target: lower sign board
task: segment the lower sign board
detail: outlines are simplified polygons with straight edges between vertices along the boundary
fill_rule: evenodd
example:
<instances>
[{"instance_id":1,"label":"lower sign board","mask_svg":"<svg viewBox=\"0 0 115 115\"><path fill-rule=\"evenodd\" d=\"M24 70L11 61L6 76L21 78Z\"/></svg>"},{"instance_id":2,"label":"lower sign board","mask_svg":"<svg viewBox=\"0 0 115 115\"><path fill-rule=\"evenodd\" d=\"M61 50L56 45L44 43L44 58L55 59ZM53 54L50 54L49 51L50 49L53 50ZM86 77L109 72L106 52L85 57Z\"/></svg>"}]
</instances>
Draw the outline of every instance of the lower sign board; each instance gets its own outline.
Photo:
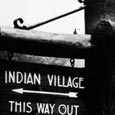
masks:
<instances>
[{"instance_id":1,"label":"lower sign board","mask_svg":"<svg viewBox=\"0 0 115 115\"><path fill-rule=\"evenodd\" d=\"M52 66L50 65L35 64L20 62L16 62L10 61L0 60L0 115L24 115L28 114L33 115L87 115L88 113L88 103L86 98L87 96L87 88L85 68L81 69L69 67Z\"/></svg>"}]
</instances>

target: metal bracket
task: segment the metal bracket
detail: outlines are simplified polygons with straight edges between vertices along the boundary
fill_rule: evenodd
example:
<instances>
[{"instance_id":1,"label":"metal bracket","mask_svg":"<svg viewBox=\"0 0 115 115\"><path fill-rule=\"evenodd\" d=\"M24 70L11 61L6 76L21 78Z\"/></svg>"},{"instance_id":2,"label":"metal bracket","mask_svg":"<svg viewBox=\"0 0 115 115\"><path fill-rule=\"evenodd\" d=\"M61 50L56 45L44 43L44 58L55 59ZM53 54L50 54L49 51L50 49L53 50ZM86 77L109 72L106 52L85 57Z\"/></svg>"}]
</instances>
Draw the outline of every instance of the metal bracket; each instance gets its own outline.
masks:
<instances>
[{"instance_id":1,"label":"metal bracket","mask_svg":"<svg viewBox=\"0 0 115 115\"><path fill-rule=\"evenodd\" d=\"M75 59L74 58L70 58L70 62L72 67L76 66L75 65ZM76 28L75 27L73 34L77 34Z\"/></svg>"},{"instance_id":2,"label":"metal bracket","mask_svg":"<svg viewBox=\"0 0 115 115\"><path fill-rule=\"evenodd\" d=\"M75 59L73 58L71 58L70 61L72 67L74 67L75 63Z\"/></svg>"},{"instance_id":3,"label":"metal bracket","mask_svg":"<svg viewBox=\"0 0 115 115\"><path fill-rule=\"evenodd\" d=\"M21 18L17 18L19 19L15 19L13 23L14 23L14 28L23 29L28 30L27 26L23 25L23 26L18 25L18 23L19 23L23 24L24 20Z\"/></svg>"},{"instance_id":4,"label":"metal bracket","mask_svg":"<svg viewBox=\"0 0 115 115\"><path fill-rule=\"evenodd\" d=\"M34 29L35 28L43 25L56 20L64 17L72 14L82 10L86 8L86 5L85 5L81 7L72 11L66 13L53 18L47 20L42 22L28 27L24 25L21 26L19 25L25 23L23 22L25 21L21 18L15 19L13 23L14 24L14 28L23 29L27 30ZM19 23L20 23L21 24L19 24Z\"/></svg>"},{"instance_id":5,"label":"metal bracket","mask_svg":"<svg viewBox=\"0 0 115 115\"><path fill-rule=\"evenodd\" d=\"M8 60L11 61L12 61L14 56L14 52L10 51L9 51L7 55L8 55Z\"/></svg>"},{"instance_id":6,"label":"metal bracket","mask_svg":"<svg viewBox=\"0 0 115 115\"><path fill-rule=\"evenodd\" d=\"M79 3L85 3L85 0L78 0Z\"/></svg>"}]
</instances>

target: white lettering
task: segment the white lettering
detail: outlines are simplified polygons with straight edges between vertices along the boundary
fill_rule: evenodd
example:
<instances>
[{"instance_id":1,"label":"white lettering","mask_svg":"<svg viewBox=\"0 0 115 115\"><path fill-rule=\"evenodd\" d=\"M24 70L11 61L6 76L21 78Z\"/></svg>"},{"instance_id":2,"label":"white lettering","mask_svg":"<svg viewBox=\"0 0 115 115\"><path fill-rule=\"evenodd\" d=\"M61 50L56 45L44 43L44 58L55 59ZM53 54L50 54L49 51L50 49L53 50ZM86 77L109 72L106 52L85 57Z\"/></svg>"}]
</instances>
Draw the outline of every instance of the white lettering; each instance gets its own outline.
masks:
<instances>
[{"instance_id":1,"label":"white lettering","mask_svg":"<svg viewBox=\"0 0 115 115\"><path fill-rule=\"evenodd\" d=\"M10 112L23 113L31 113L32 111L31 102L21 102L13 101L9 101L10 105Z\"/></svg>"},{"instance_id":2,"label":"white lettering","mask_svg":"<svg viewBox=\"0 0 115 115\"><path fill-rule=\"evenodd\" d=\"M55 86L59 87L63 87L66 88L70 87L71 88L76 88L83 89L86 87L82 86L82 82L85 80L81 77L76 77L72 78L70 75L69 77L57 75L50 74L52 75L49 74L47 75L49 86L52 86L57 87Z\"/></svg>"},{"instance_id":3,"label":"white lettering","mask_svg":"<svg viewBox=\"0 0 115 115\"><path fill-rule=\"evenodd\" d=\"M63 115L67 115L65 114L70 115L78 115L78 110L79 106L77 105L69 105L61 104L61 106L60 104L58 108L59 114ZM75 113L74 114L74 112L75 112Z\"/></svg>"},{"instance_id":4,"label":"white lettering","mask_svg":"<svg viewBox=\"0 0 115 115\"><path fill-rule=\"evenodd\" d=\"M54 109L55 105L56 104L51 105L53 104L43 103L37 103L37 109L38 113L47 114L53 114Z\"/></svg>"},{"instance_id":5,"label":"white lettering","mask_svg":"<svg viewBox=\"0 0 115 115\"><path fill-rule=\"evenodd\" d=\"M41 85L41 74L39 73L40 74L33 73L29 73L17 71L5 71L5 83L14 83L19 84L23 83L26 84L30 84L35 85L36 84Z\"/></svg>"}]
</instances>

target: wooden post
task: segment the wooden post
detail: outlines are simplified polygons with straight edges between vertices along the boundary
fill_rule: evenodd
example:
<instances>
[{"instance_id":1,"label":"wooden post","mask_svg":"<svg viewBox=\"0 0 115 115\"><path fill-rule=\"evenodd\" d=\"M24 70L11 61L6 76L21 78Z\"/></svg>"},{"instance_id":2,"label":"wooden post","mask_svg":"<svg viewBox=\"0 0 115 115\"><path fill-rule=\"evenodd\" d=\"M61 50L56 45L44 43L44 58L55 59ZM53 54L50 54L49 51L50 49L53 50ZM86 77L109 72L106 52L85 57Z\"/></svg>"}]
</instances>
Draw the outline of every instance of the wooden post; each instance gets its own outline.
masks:
<instances>
[{"instance_id":1,"label":"wooden post","mask_svg":"<svg viewBox=\"0 0 115 115\"><path fill-rule=\"evenodd\" d=\"M109 115L114 114L114 101L115 99L113 95L115 92L115 88L113 87L115 83L114 78L115 80L115 72L114 74L115 62L114 60L115 56L111 52L115 50L115 42L114 38L115 36L114 25L115 19L115 15L113 15L115 11L115 1L113 0L97 0L93 1L91 0L87 0L86 5L89 5L89 7L86 7L85 13L86 33L92 35L92 42L95 46L96 44L96 52L95 57L86 59L86 64L88 79L88 92L91 92L91 96L90 94L89 97L90 101L89 102L88 101L90 110L88 115ZM92 2L93 4L90 3Z\"/></svg>"},{"instance_id":2,"label":"wooden post","mask_svg":"<svg viewBox=\"0 0 115 115\"><path fill-rule=\"evenodd\" d=\"M9 28L1 27L0 30L0 49L2 50L15 51L13 52L28 53L37 55L56 56L68 57L74 56L83 57L87 56L85 55L86 51L90 51L88 50L92 47L91 42L91 35L80 35L62 34L51 33L35 31L22 30L13 28Z\"/></svg>"}]
</instances>

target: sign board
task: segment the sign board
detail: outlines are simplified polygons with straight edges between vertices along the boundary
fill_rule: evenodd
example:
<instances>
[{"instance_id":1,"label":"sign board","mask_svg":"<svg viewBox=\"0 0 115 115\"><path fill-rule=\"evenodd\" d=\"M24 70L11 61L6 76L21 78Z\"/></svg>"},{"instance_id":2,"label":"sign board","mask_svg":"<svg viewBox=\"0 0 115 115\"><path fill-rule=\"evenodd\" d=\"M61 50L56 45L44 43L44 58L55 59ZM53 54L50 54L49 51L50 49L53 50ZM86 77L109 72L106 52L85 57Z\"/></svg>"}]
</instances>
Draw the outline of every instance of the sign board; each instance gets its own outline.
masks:
<instances>
[{"instance_id":1,"label":"sign board","mask_svg":"<svg viewBox=\"0 0 115 115\"><path fill-rule=\"evenodd\" d=\"M69 67L54 66L49 65L35 64L20 62L7 61L5 60L0 60L0 114L3 115L24 115L28 114L33 115L87 115L88 111L87 92L87 85L86 81L87 76L86 75L85 68L81 69Z\"/></svg>"}]
</instances>

